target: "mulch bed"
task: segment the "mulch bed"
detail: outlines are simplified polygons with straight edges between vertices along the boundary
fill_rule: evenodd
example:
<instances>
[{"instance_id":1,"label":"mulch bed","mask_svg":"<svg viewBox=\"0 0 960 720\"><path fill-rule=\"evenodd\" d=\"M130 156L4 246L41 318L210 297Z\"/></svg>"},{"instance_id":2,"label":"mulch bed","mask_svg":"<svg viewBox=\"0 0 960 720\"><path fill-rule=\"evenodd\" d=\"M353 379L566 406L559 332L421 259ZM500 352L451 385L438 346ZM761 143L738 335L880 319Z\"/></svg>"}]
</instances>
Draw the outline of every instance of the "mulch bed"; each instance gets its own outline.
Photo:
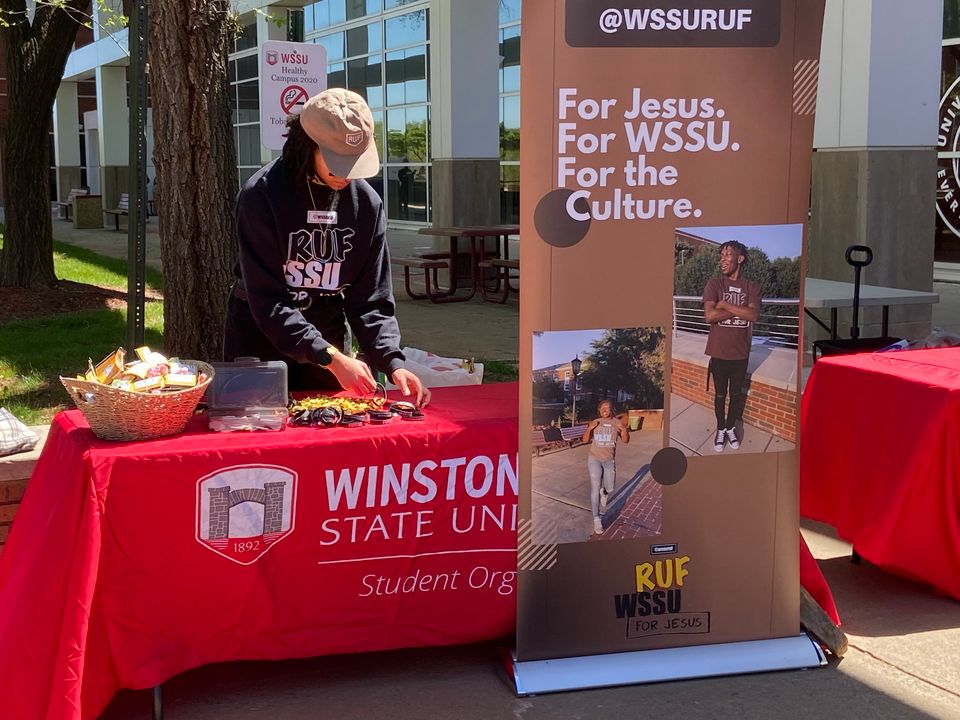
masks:
<instances>
[{"instance_id":1,"label":"mulch bed","mask_svg":"<svg viewBox=\"0 0 960 720\"><path fill-rule=\"evenodd\" d=\"M0 325L16 321L37 319L85 310L104 309L116 310L125 308L127 296L126 290L105 288L67 281L59 281L56 287L42 290L14 288L0 288ZM148 292L147 299L160 299L159 294Z\"/></svg>"}]
</instances>

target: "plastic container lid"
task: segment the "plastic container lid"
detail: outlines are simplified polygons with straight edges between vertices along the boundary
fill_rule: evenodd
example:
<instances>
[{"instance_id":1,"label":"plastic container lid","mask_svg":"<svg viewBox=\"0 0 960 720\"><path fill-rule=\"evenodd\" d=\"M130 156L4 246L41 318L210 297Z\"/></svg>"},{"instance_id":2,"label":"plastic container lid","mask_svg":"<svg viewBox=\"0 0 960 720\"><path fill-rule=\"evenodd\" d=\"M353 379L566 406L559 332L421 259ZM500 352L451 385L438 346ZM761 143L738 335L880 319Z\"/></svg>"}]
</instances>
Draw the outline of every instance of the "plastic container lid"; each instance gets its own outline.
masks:
<instances>
[{"instance_id":1,"label":"plastic container lid","mask_svg":"<svg viewBox=\"0 0 960 720\"><path fill-rule=\"evenodd\" d=\"M210 411L251 409L260 408L286 408L288 401L287 366L283 361L260 361L255 358L239 358L232 362L211 363L216 372L207 393L207 404Z\"/></svg>"}]
</instances>

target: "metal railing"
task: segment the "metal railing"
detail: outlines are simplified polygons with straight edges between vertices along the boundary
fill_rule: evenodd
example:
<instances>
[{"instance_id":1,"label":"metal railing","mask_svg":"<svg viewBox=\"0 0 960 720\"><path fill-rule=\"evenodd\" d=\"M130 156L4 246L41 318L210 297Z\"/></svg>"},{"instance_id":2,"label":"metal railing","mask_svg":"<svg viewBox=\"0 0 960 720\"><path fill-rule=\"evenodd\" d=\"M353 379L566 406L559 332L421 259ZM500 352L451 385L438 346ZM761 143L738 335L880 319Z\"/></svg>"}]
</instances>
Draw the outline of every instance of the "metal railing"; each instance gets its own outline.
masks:
<instances>
[{"instance_id":1,"label":"metal railing","mask_svg":"<svg viewBox=\"0 0 960 720\"><path fill-rule=\"evenodd\" d=\"M761 303L759 318L753 325L753 338L765 337L772 345L794 348L798 347L800 304L799 299L763 299ZM673 330L675 338L679 331L703 334L709 333L709 324L705 319L701 296L673 296Z\"/></svg>"}]
</instances>

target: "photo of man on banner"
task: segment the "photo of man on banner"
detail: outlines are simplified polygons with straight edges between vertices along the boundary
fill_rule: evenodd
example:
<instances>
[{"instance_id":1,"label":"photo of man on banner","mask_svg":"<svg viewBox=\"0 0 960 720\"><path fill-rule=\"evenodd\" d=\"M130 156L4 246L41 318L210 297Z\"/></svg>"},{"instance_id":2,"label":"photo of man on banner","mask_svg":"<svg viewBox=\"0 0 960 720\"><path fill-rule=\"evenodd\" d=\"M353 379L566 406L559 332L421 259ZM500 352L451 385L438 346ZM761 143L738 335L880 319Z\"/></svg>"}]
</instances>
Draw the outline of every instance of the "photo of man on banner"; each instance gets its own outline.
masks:
<instances>
[{"instance_id":1,"label":"photo of man on banner","mask_svg":"<svg viewBox=\"0 0 960 720\"><path fill-rule=\"evenodd\" d=\"M709 335L705 352L710 358L708 373L708 391L711 377L714 385L714 407L717 424L714 446L715 451L722 452L726 441L734 449L739 449L738 425L741 421L746 399L745 381L751 346L752 327L759 317L760 287L758 283L743 276L747 260L747 247L738 241L727 241L720 248L720 276L711 278L703 290L703 304L705 317L710 326Z\"/></svg>"}]
</instances>

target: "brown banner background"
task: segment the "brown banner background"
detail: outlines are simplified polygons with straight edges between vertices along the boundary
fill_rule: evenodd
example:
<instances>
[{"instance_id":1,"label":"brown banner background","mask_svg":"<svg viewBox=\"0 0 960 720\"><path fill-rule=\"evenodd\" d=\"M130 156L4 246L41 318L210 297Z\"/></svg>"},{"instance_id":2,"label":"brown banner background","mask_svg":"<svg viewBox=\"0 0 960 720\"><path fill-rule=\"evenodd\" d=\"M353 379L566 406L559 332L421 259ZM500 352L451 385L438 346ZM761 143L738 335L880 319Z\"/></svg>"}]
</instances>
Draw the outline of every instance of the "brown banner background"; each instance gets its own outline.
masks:
<instances>
[{"instance_id":1,"label":"brown banner background","mask_svg":"<svg viewBox=\"0 0 960 720\"><path fill-rule=\"evenodd\" d=\"M522 25L521 167L524 201L521 211L521 387L532 387L532 332L598 328L671 327L675 228L689 226L750 225L807 223L813 122L805 87L794 87L798 70L818 61L824 0L781 1L779 44L771 47L572 47L567 44L564 0L525 0ZM518 656L521 660L789 636L799 632L797 453L793 452L689 458L687 473L679 483L663 487L662 534L647 539L577 543L557 546L548 569L524 570L522 533L519 587ZM647 153L647 164L678 169L674 186L628 188L619 169L631 157L621 115L630 107L632 88L640 88L644 98L713 98L731 125L731 140L741 144L737 152ZM558 196L559 122L577 122L577 132L617 133L606 154L578 154L574 145L562 155L575 157L574 168L616 166L609 188L591 188L594 199L609 199L615 186L645 198L688 198L701 217L592 221L580 241L584 225L566 219ZM635 565L678 556L689 556L682 591L682 613L710 613L709 633L628 637L627 621L615 617L615 596L636 592ZM608 119L582 120L573 109L566 120L558 120L559 88L578 88L577 98L616 98ZM531 519L531 433L520 430L520 518ZM584 286L631 300L617 304L585 302ZM520 393L520 428L531 428L532 399L529 393ZM677 543L678 555L651 556L651 544ZM669 360L666 371L666 398L670 393ZM609 4L583 0L601 11Z\"/></svg>"}]
</instances>

